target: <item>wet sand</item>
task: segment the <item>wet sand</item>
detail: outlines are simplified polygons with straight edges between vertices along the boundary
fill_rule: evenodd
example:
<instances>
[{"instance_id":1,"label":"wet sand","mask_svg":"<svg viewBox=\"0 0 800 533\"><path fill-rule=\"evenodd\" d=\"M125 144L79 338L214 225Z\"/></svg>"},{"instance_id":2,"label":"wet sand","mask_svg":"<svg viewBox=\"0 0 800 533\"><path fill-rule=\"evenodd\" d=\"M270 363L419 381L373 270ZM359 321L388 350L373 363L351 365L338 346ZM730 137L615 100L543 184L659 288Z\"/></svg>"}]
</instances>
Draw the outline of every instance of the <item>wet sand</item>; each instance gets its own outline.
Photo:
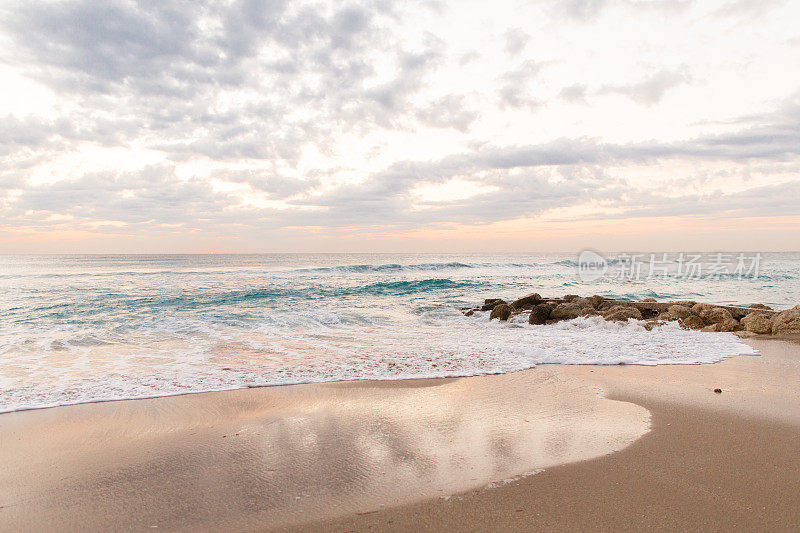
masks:
<instances>
[{"instance_id":1,"label":"wet sand","mask_svg":"<svg viewBox=\"0 0 800 533\"><path fill-rule=\"evenodd\" d=\"M742 356L712 365L641 367L542 366L513 374L462 379L340 383L232 391L147 400L100 403L0 415L0 530L168 529L255 530L279 529L358 530L614 529L793 530L800 528L800 345L793 341L750 339L762 357ZM540 473L504 483L490 483L543 469ZM599 387L608 399L597 398Z\"/></svg>"},{"instance_id":2,"label":"wet sand","mask_svg":"<svg viewBox=\"0 0 800 533\"><path fill-rule=\"evenodd\" d=\"M562 466L491 489L468 492L446 500L431 501L305 526L306 531L439 531L444 530L477 531L495 530L606 531L800 531L800 342L796 339L757 338L746 341L762 353L761 357L740 356L713 365L644 367L640 366L602 367L580 366L564 368L566 373L584 376L603 387L609 397L642 405L652 413L652 430L628 448L600 458ZM722 394L712 392L721 387Z\"/></svg>"},{"instance_id":3,"label":"wet sand","mask_svg":"<svg viewBox=\"0 0 800 533\"><path fill-rule=\"evenodd\" d=\"M459 493L522 474L607 454L625 447L649 431L649 413L638 405L599 398L593 385L580 378L563 375L557 366L510 374L481 377L390 382L348 382L265 388L131 401L98 403L0 415L0 529L114 530L124 528L257 530L267 526L291 526Z\"/></svg>"}]
</instances>

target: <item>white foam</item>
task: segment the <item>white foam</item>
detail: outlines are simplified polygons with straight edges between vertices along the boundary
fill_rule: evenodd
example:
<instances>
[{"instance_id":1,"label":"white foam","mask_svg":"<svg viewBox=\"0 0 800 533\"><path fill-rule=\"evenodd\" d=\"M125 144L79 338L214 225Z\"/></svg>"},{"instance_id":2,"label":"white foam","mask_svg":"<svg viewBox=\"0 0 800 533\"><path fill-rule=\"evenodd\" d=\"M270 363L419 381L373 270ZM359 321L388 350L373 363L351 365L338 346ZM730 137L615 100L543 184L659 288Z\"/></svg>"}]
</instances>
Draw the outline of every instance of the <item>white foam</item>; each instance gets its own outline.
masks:
<instances>
[{"instance_id":1,"label":"white foam","mask_svg":"<svg viewBox=\"0 0 800 533\"><path fill-rule=\"evenodd\" d=\"M87 332L73 331L72 341L63 331L56 338L45 335L26 349L8 349L0 360L0 412L13 410L114 399L139 398L257 386L360 379L397 379L465 376L511 372L543 364L688 364L713 363L732 356L756 353L733 334L686 331L672 323L647 331L640 322L608 322L596 316L544 326L532 326L516 320L509 323L489 322L487 314L476 316L421 317L402 323L386 320L342 320L328 312L300 312L297 316L277 317L254 328L172 322L112 341L74 342L75 336L85 336Z\"/></svg>"}]
</instances>

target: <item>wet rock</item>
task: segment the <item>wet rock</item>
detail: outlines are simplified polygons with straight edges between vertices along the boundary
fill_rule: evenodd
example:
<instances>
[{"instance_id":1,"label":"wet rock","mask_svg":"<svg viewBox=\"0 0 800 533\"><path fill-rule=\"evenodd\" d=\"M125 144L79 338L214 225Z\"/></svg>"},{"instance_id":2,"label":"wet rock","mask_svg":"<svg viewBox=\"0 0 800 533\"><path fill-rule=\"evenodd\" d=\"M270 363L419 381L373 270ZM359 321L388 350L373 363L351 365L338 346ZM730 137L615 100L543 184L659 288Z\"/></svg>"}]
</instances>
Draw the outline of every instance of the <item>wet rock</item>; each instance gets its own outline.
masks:
<instances>
[{"instance_id":1,"label":"wet rock","mask_svg":"<svg viewBox=\"0 0 800 533\"><path fill-rule=\"evenodd\" d=\"M490 316L490 320L497 318L501 321L507 321L512 313L512 308L508 304L502 303L494 306L491 312Z\"/></svg>"},{"instance_id":2,"label":"wet rock","mask_svg":"<svg viewBox=\"0 0 800 533\"><path fill-rule=\"evenodd\" d=\"M733 320L731 313L727 310L723 308L717 307L712 307L712 308L700 312L700 317L708 324L724 323L727 320Z\"/></svg>"},{"instance_id":3,"label":"wet rock","mask_svg":"<svg viewBox=\"0 0 800 533\"><path fill-rule=\"evenodd\" d=\"M697 303L699 304L696 304L691 307L694 312L700 315L705 311L710 310L717 307L711 304L701 303Z\"/></svg>"},{"instance_id":4,"label":"wet rock","mask_svg":"<svg viewBox=\"0 0 800 533\"><path fill-rule=\"evenodd\" d=\"M591 300L587 298L580 297L572 300L568 303L579 305L582 308L594 308L594 306L591 301Z\"/></svg>"},{"instance_id":5,"label":"wet rock","mask_svg":"<svg viewBox=\"0 0 800 533\"><path fill-rule=\"evenodd\" d=\"M714 393L720 394L722 393L722 389L718 388L716 388L715 390L714 388Z\"/></svg>"},{"instance_id":6,"label":"wet rock","mask_svg":"<svg viewBox=\"0 0 800 533\"><path fill-rule=\"evenodd\" d=\"M766 317L760 313L756 312L752 312L741 319L741 323L745 330L751 332L759 334L769 334L772 330L772 324L769 318Z\"/></svg>"},{"instance_id":7,"label":"wet rock","mask_svg":"<svg viewBox=\"0 0 800 533\"><path fill-rule=\"evenodd\" d=\"M743 329L743 327L740 322L732 318L726 319L722 322L717 324L720 326L718 331L725 332L732 332L739 331Z\"/></svg>"},{"instance_id":8,"label":"wet rock","mask_svg":"<svg viewBox=\"0 0 800 533\"><path fill-rule=\"evenodd\" d=\"M660 320L650 320L646 322L645 322L644 326L646 330L650 331L657 327L661 326L665 324L665 322Z\"/></svg>"},{"instance_id":9,"label":"wet rock","mask_svg":"<svg viewBox=\"0 0 800 533\"><path fill-rule=\"evenodd\" d=\"M686 329L699 330L703 329L706 325L704 321L697 315L692 314L682 319L681 320L681 326Z\"/></svg>"},{"instance_id":10,"label":"wet rock","mask_svg":"<svg viewBox=\"0 0 800 533\"><path fill-rule=\"evenodd\" d=\"M670 305L667 310L670 320L683 320L690 316L695 316L694 311L690 307L679 305Z\"/></svg>"},{"instance_id":11,"label":"wet rock","mask_svg":"<svg viewBox=\"0 0 800 533\"><path fill-rule=\"evenodd\" d=\"M566 302L570 302L576 299L580 298L580 296L571 294L568 294L564 296L563 301Z\"/></svg>"},{"instance_id":12,"label":"wet rock","mask_svg":"<svg viewBox=\"0 0 800 533\"><path fill-rule=\"evenodd\" d=\"M595 308L591 306L587 306L582 309L580 315L585 317L592 316L597 316L600 314L599 313Z\"/></svg>"},{"instance_id":13,"label":"wet rock","mask_svg":"<svg viewBox=\"0 0 800 533\"><path fill-rule=\"evenodd\" d=\"M785 334L800 333L800 304L791 309L779 312L780 313L775 314L772 320L772 335Z\"/></svg>"},{"instance_id":14,"label":"wet rock","mask_svg":"<svg viewBox=\"0 0 800 533\"><path fill-rule=\"evenodd\" d=\"M546 304L538 304L533 308L529 317L529 324L537 325L541 325L546 323L550 317L553 306Z\"/></svg>"},{"instance_id":15,"label":"wet rock","mask_svg":"<svg viewBox=\"0 0 800 533\"><path fill-rule=\"evenodd\" d=\"M630 319L642 320L642 313L635 307L627 305L617 305L604 312L601 315L607 320L612 321L622 321Z\"/></svg>"},{"instance_id":16,"label":"wet rock","mask_svg":"<svg viewBox=\"0 0 800 533\"><path fill-rule=\"evenodd\" d=\"M474 310L470 309L464 312L465 317L466 316L473 316L474 314Z\"/></svg>"},{"instance_id":17,"label":"wet rock","mask_svg":"<svg viewBox=\"0 0 800 533\"><path fill-rule=\"evenodd\" d=\"M679 305L691 308L697 304L697 302L695 301L675 301L671 303L674 305Z\"/></svg>"},{"instance_id":18,"label":"wet rock","mask_svg":"<svg viewBox=\"0 0 800 533\"><path fill-rule=\"evenodd\" d=\"M492 310L496 306L500 304L504 304L508 303L501 299L486 299L483 306L481 307L481 311L487 311Z\"/></svg>"},{"instance_id":19,"label":"wet rock","mask_svg":"<svg viewBox=\"0 0 800 533\"><path fill-rule=\"evenodd\" d=\"M512 302L511 306L516 309L522 309L528 306L532 307L540 303L542 300L541 296L537 293L533 293L518 299Z\"/></svg>"},{"instance_id":20,"label":"wet rock","mask_svg":"<svg viewBox=\"0 0 800 533\"><path fill-rule=\"evenodd\" d=\"M593 295L587 299L595 309L600 309L600 308L603 304L605 302L605 298L601 296L597 295Z\"/></svg>"},{"instance_id":21,"label":"wet rock","mask_svg":"<svg viewBox=\"0 0 800 533\"><path fill-rule=\"evenodd\" d=\"M756 309L772 310L772 308L771 307L764 304L756 303L758 304L752 304L748 307Z\"/></svg>"},{"instance_id":22,"label":"wet rock","mask_svg":"<svg viewBox=\"0 0 800 533\"><path fill-rule=\"evenodd\" d=\"M562 303L558 305L551 311L550 316L551 319L562 320L573 319L580 316L583 309L581 305L569 302L570 303Z\"/></svg>"},{"instance_id":23,"label":"wet rock","mask_svg":"<svg viewBox=\"0 0 800 533\"><path fill-rule=\"evenodd\" d=\"M644 303L656 303L657 301L655 298L649 297L641 300L640 301Z\"/></svg>"},{"instance_id":24,"label":"wet rock","mask_svg":"<svg viewBox=\"0 0 800 533\"><path fill-rule=\"evenodd\" d=\"M705 327L701 329L701 331L706 332L719 332L720 330L720 325L721 324L717 323L716 324L712 324Z\"/></svg>"}]
</instances>

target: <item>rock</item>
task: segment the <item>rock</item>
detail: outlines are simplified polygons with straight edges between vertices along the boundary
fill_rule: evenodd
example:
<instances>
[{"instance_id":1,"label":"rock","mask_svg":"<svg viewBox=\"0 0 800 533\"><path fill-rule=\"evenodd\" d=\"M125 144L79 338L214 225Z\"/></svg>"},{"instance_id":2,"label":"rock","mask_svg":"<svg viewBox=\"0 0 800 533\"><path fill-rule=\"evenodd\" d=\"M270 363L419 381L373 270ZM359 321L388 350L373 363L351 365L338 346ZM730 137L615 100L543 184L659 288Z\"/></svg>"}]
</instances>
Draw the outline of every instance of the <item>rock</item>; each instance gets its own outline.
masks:
<instances>
[{"instance_id":1,"label":"rock","mask_svg":"<svg viewBox=\"0 0 800 533\"><path fill-rule=\"evenodd\" d=\"M716 306L709 304L703 303L699 303L697 304L696 304L691 307L694 312L702 316L702 312L715 308Z\"/></svg>"},{"instance_id":2,"label":"rock","mask_svg":"<svg viewBox=\"0 0 800 533\"><path fill-rule=\"evenodd\" d=\"M621 321L631 319L642 320L642 313L636 308L632 306L622 305L617 305L602 313L603 317L607 320Z\"/></svg>"},{"instance_id":3,"label":"rock","mask_svg":"<svg viewBox=\"0 0 800 533\"><path fill-rule=\"evenodd\" d=\"M800 333L800 304L791 309L779 312L773 316L772 323L772 334L776 335L783 334Z\"/></svg>"},{"instance_id":4,"label":"rock","mask_svg":"<svg viewBox=\"0 0 800 533\"><path fill-rule=\"evenodd\" d=\"M773 309L769 306L763 304L757 303L759 304L752 304L748 307L756 309L772 310Z\"/></svg>"},{"instance_id":5,"label":"rock","mask_svg":"<svg viewBox=\"0 0 800 533\"><path fill-rule=\"evenodd\" d=\"M682 327L686 329L699 330L703 329L706 325L704 321L698 315L692 314L680 320Z\"/></svg>"},{"instance_id":6,"label":"rock","mask_svg":"<svg viewBox=\"0 0 800 533\"><path fill-rule=\"evenodd\" d=\"M715 323L707 326L701 329L701 331L706 332L719 332L720 330L720 325L719 323Z\"/></svg>"},{"instance_id":7,"label":"rock","mask_svg":"<svg viewBox=\"0 0 800 533\"><path fill-rule=\"evenodd\" d=\"M727 310L723 308L717 307L713 307L709 309L699 312L701 318L708 324L713 324L725 322L727 320L733 320L731 313Z\"/></svg>"},{"instance_id":8,"label":"rock","mask_svg":"<svg viewBox=\"0 0 800 533\"><path fill-rule=\"evenodd\" d=\"M483 306L481 307L481 311L486 311L491 310L497 305L501 304L505 304L508 303L501 299L486 299Z\"/></svg>"},{"instance_id":9,"label":"rock","mask_svg":"<svg viewBox=\"0 0 800 533\"><path fill-rule=\"evenodd\" d=\"M644 326L647 331L650 331L657 327L658 327L664 324L666 322L659 320L650 320L646 322L645 322Z\"/></svg>"},{"instance_id":10,"label":"rock","mask_svg":"<svg viewBox=\"0 0 800 533\"><path fill-rule=\"evenodd\" d=\"M722 389L718 388L716 388L715 390L714 388L714 393L720 394L722 393Z\"/></svg>"},{"instance_id":11,"label":"rock","mask_svg":"<svg viewBox=\"0 0 800 533\"><path fill-rule=\"evenodd\" d=\"M533 293L518 299L512 302L511 306L516 309L521 309L527 306L534 306L542 301L541 296L537 293Z\"/></svg>"},{"instance_id":12,"label":"rock","mask_svg":"<svg viewBox=\"0 0 800 533\"><path fill-rule=\"evenodd\" d=\"M751 332L759 334L769 334L772 330L772 324L770 320L758 312L752 312L741 319L741 323L745 330Z\"/></svg>"},{"instance_id":13,"label":"rock","mask_svg":"<svg viewBox=\"0 0 800 533\"><path fill-rule=\"evenodd\" d=\"M671 320L683 320L690 316L694 316L695 314L691 308L686 306L678 305L672 305L668 307L668 314Z\"/></svg>"},{"instance_id":14,"label":"rock","mask_svg":"<svg viewBox=\"0 0 800 533\"><path fill-rule=\"evenodd\" d=\"M670 315L668 311L664 311L660 313L659 313L656 318L661 321L667 321L671 320Z\"/></svg>"},{"instance_id":15,"label":"rock","mask_svg":"<svg viewBox=\"0 0 800 533\"><path fill-rule=\"evenodd\" d=\"M581 311L581 316L587 317L588 316L595 316L599 315L599 313L595 308L591 306L586 306L588 307L584 307Z\"/></svg>"},{"instance_id":16,"label":"rock","mask_svg":"<svg viewBox=\"0 0 800 533\"><path fill-rule=\"evenodd\" d=\"M581 305L569 302L570 303L563 303L558 305L551 311L550 316L551 319L561 320L572 319L579 317L583 308Z\"/></svg>"},{"instance_id":17,"label":"rock","mask_svg":"<svg viewBox=\"0 0 800 533\"><path fill-rule=\"evenodd\" d=\"M599 309L603 304L605 302L605 298L601 296L597 295L593 295L587 299L595 309Z\"/></svg>"},{"instance_id":18,"label":"rock","mask_svg":"<svg viewBox=\"0 0 800 533\"><path fill-rule=\"evenodd\" d=\"M573 299L568 303L578 305L582 308L594 308L594 307L590 299L581 297L580 297Z\"/></svg>"},{"instance_id":19,"label":"rock","mask_svg":"<svg viewBox=\"0 0 800 533\"><path fill-rule=\"evenodd\" d=\"M657 301L655 298L649 297L641 300L640 301L644 303L656 303Z\"/></svg>"},{"instance_id":20,"label":"rock","mask_svg":"<svg viewBox=\"0 0 800 533\"><path fill-rule=\"evenodd\" d=\"M694 301L673 301L675 302L670 302L674 305L679 305L691 308L698 303Z\"/></svg>"},{"instance_id":21,"label":"rock","mask_svg":"<svg viewBox=\"0 0 800 533\"><path fill-rule=\"evenodd\" d=\"M568 294L563 297L564 302L570 302L580 297L579 295L569 294Z\"/></svg>"},{"instance_id":22,"label":"rock","mask_svg":"<svg viewBox=\"0 0 800 533\"><path fill-rule=\"evenodd\" d=\"M474 310L471 309L465 312L464 313L465 316L473 316L474 314Z\"/></svg>"},{"instance_id":23,"label":"rock","mask_svg":"<svg viewBox=\"0 0 800 533\"><path fill-rule=\"evenodd\" d=\"M553 308L551 305L545 304L538 304L533 308L529 317L529 324L538 325L545 324L550 317L551 312Z\"/></svg>"},{"instance_id":24,"label":"rock","mask_svg":"<svg viewBox=\"0 0 800 533\"><path fill-rule=\"evenodd\" d=\"M733 332L742 330L743 328L739 321L732 318L726 319L722 322L717 324L720 326L718 331L725 332Z\"/></svg>"},{"instance_id":25,"label":"rock","mask_svg":"<svg viewBox=\"0 0 800 533\"><path fill-rule=\"evenodd\" d=\"M503 303L501 304L497 304L492 310L490 316L490 320L497 318L501 321L507 321L512 313L512 308L507 304Z\"/></svg>"}]
</instances>

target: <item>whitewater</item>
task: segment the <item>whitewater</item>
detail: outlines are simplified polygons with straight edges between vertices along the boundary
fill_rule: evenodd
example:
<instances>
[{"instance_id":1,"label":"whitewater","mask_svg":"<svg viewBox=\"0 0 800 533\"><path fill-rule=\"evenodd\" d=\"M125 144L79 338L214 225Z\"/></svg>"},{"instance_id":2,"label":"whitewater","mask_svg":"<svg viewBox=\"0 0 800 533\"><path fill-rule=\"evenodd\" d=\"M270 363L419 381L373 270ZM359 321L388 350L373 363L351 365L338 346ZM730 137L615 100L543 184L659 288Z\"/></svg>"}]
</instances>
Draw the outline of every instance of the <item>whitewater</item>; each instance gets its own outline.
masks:
<instances>
[{"instance_id":1,"label":"whitewater","mask_svg":"<svg viewBox=\"0 0 800 533\"><path fill-rule=\"evenodd\" d=\"M700 364L754 352L733 334L686 331L671 323L648 332L639 322L615 323L592 317L545 326L533 326L521 321L490 322L487 313L465 318L460 310L493 296L511 299L533 291L552 297L570 293L628 299L691 299L722 304L764 303L777 308L790 307L800 300L800 257L796 254L765 254L758 277L715 276L688 279L670 275L648 280L609 279L581 280L577 274L574 254L442 255L327 254L268 254L260 255L106 256L0 256L0 412L94 401L139 398L258 386L359 379L395 379L466 376L516 371L540 364Z\"/></svg>"}]
</instances>

